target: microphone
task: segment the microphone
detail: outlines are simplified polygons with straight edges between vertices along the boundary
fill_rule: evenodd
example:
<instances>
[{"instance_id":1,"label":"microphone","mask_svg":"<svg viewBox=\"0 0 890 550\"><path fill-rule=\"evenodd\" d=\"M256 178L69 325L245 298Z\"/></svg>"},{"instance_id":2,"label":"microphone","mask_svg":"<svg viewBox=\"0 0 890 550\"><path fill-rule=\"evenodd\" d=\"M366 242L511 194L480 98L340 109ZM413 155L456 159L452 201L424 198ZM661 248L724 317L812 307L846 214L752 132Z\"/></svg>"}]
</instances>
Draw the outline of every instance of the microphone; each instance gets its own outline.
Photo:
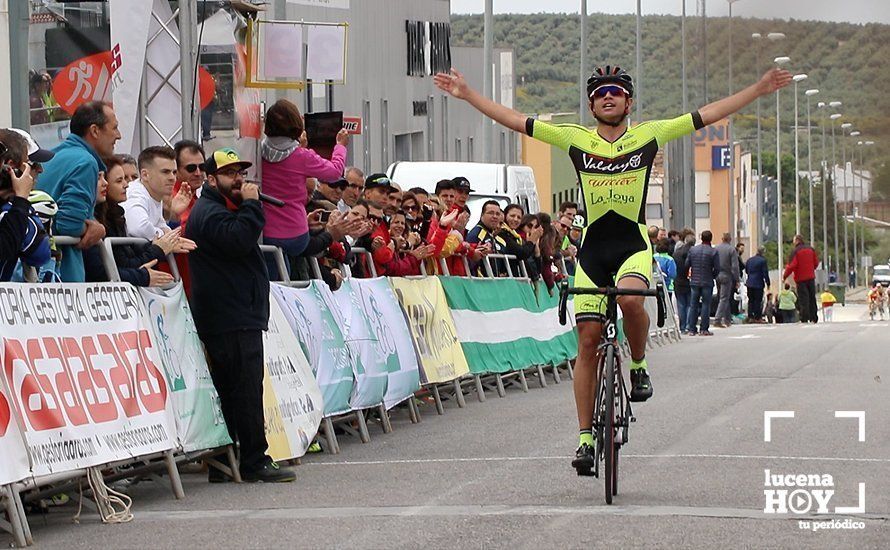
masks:
<instances>
[{"instance_id":1,"label":"microphone","mask_svg":"<svg viewBox=\"0 0 890 550\"><path fill-rule=\"evenodd\" d=\"M277 198L264 193L259 193L259 200L265 203L270 204L277 207L283 207L286 203L280 199Z\"/></svg>"}]
</instances>

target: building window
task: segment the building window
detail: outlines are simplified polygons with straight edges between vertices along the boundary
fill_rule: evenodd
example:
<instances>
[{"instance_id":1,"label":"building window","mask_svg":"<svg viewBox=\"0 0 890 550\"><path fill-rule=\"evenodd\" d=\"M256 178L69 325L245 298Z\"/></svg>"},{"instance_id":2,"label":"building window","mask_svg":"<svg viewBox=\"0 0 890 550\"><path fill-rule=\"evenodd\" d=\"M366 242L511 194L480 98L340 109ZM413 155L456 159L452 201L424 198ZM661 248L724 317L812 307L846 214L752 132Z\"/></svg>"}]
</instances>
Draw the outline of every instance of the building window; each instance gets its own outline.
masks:
<instances>
[{"instance_id":1,"label":"building window","mask_svg":"<svg viewBox=\"0 0 890 550\"><path fill-rule=\"evenodd\" d=\"M461 138L456 138L455 141L455 158L458 162L462 161L462 151Z\"/></svg>"},{"instance_id":2,"label":"building window","mask_svg":"<svg viewBox=\"0 0 890 550\"><path fill-rule=\"evenodd\" d=\"M472 136L468 138L468 161L472 162L475 160L474 149L474 139Z\"/></svg>"},{"instance_id":3,"label":"building window","mask_svg":"<svg viewBox=\"0 0 890 550\"><path fill-rule=\"evenodd\" d=\"M695 218L710 218L710 204L706 202L696 203L695 204Z\"/></svg>"},{"instance_id":4,"label":"building window","mask_svg":"<svg viewBox=\"0 0 890 550\"><path fill-rule=\"evenodd\" d=\"M662 204L652 203L654 204L646 204L646 219L660 219L663 217L662 212Z\"/></svg>"}]
</instances>

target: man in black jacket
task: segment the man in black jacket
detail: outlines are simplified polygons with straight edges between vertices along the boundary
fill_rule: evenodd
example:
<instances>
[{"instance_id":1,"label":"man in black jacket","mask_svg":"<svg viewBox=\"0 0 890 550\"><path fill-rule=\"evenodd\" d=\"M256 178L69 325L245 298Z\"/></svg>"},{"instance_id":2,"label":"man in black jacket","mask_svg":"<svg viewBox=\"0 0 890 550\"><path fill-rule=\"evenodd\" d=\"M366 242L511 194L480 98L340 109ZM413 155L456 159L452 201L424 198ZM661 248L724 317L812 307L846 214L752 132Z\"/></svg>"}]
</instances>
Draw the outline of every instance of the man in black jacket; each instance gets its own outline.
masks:
<instances>
[{"instance_id":1,"label":"man in black jacket","mask_svg":"<svg viewBox=\"0 0 890 550\"><path fill-rule=\"evenodd\" d=\"M686 260L685 268L689 273L689 280L691 291L691 301L690 310L687 320L687 331L693 335L697 333L703 336L711 336L712 334L709 330L711 300L715 279L720 271L720 265L718 253L711 245L712 239L711 231L706 230L701 233L701 243L691 248ZM699 314L701 314L701 320L700 331L696 331Z\"/></svg>"},{"instance_id":2,"label":"man in black jacket","mask_svg":"<svg viewBox=\"0 0 890 550\"><path fill-rule=\"evenodd\" d=\"M232 438L240 442L240 472L245 481L277 482L295 480L292 470L279 468L266 453L268 446L264 429L263 396L264 358L262 332L268 329L270 283L265 261L258 245L265 222L257 185L244 182L245 171L252 163L241 161L234 149L219 149L206 160L207 182L193 208L186 228L187 236L198 245L188 258L192 282L191 306L197 331L207 351L212 379L219 395L222 411ZM221 480L217 470L211 469L211 481Z\"/></svg>"},{"instance_id":3,"label":"man in black jacket","mask_svg":"<svg viewBox=\"0 0 890 550\"><path fill-rule=\"evenodd\" d=\"M690 309L691 295L691 289L688 277L688 271L685 267L687 258L690 250L695 244L695 236L690 229L688 233L684 230L685 235L683 241L677 244L673 253L673 258L677 267L677 275L674 281L674 293L676 298L678 314L681 331L685 334L689 334L687 323Z\"/></svg>"}]
</instances>

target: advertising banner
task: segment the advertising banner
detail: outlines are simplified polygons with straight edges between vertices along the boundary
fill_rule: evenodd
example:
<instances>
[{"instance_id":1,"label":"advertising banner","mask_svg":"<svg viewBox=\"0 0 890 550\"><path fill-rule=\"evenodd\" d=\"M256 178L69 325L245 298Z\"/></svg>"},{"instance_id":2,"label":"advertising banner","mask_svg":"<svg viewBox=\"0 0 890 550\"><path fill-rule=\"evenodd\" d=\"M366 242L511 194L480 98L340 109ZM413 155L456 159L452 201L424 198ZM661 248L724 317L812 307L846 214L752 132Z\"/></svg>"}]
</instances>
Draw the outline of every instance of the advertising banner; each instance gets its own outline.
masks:
<instances>
[{"instance_id":1,"label":"advertising banner","mask_svg":"<svg viewBox=\"0 0 890 550\"><path fill-rule=\"evenodd\" d=\"M386 360L379 349L377 334L373 333L363 308L361 300L352 280L343 280L342 287L333 294L347 346L353 359L353 369L356 382L350 402L353 409L357 410L375 407L383 402L388 380Z\"/></svg>"},{"instance_id":2,"label":"advertising banner","mask_svg":"<svg viewBox=\"0 0 890 550\"><path fill-rule=\"evenodd\" d=\"M571 345L574 334L571 325L561 326L558 321L558 295L550 297L543 285L537 297L534 287L528 283L514 279L469 279L444 276L441 281L467 361L473 373L505 372L522 369L535 365L559 363L574 355Z\"/></svg>"},{"instance_id":3,"label":"advertising banner","mask_svg":"<svg viewBox=\"0 0 890 550\"><path fill-rule=\"evenodd\" d=\"M109 0L110 31L111 37L113 104L118 121L121 138L117 146L122 151L131 151L138 140L137 134L139 126L137 119L144 68L152 7L152 2L134 2L127 0Z\"/></svg>"},{"instance_id":4,"label":"advertising banner","mask_svg":"<svg viewBox=\"0 0 890 550\"><path fill-rule=\"evenodd\" d=\"M306 358L303 354L298 340L276 300L270 296L270 309L269 330L264 333L265 374L263 400L267 439L269 444L269 455L275 460L283 460L303 456L316 434L322 419L323 405L322 396Z\"/></svg>"},{"instance_id":5,"label":"advertising banner","mask_svg":"<svg viewBox=\"0 0 890 550\"><path fill-rule=\"evenodd\" d=\"M2 377L13 414L20 420L34 476L92 466L174 448L176 434L170 392L150 330L146 325L145 307L136 288L126 283L28 285L0 285L0 333L2 337Z\"/></svg>"},{"instance_id":6,"label":"advertising banner","mask_svg":"<svg viewBox=\"0 0 890 550\"><path fill-rule=\"evenodd\" d=\"M148 322L154 334L158 354L165 373L173 404L179 446L186 452L213 448L230 444L231 440L220 408L219 397L211 379L203 348L196 331L188 303L181 282L171 290L140 288L139 291L146 306Z\"/></svg>"},{"instance_id":7,"label":"advertising banner","mask_svg":"<svg viewBox=\"0 0 890 550\"><path fill-rule=\"evenodd\" d=\"M384 278L356 279L352 281L353 288L360 299L360 304L370 327L373 341L384 364L387 375L387 384L384 402L387 409L391 408L414 394L420 388L420 380L418 359L406 318L388 280Z\"/></svg>"},{"instance_id":8,"label":"advertising banner","mask_svg":"<svg viewBox=\"0 0 890 550\"><path fill-rule=\"evenodd\" d=\"M391 284L407 316L409 327L421 360L421 380L423 384L448 382L469 373L467 361L458 339L456 330L440 280L436 276L421 279L392 278Z\"/></svg>"},{"instance_id":9,"label":"advertising banner","mask_svg":"<svg viewBox=\"0 0 890 550\"><path fill-rule=\"evenodd\" d=\"M273 283L271 287L272 296L279 304L289 324L298 337L301 349L312 368L324 402L324 417L350 412L351 408L349 402L354 387L354 378L351 355L341 330L341 325L332 294L326 284L312 281L309 287L300 289Z\"/></svg>"},{"instance_id":10,"label":"advertising banner","mask_svg":"<svg viewBox=\"0 0 890 550\"><path fill-rule=\"evenodd\" d=\"M12 404L8 396L8 391L0 381L0 485L18 481L27 477L31 473L26 448L16 418L13 414Z\"/></svg>"}]
</instances>

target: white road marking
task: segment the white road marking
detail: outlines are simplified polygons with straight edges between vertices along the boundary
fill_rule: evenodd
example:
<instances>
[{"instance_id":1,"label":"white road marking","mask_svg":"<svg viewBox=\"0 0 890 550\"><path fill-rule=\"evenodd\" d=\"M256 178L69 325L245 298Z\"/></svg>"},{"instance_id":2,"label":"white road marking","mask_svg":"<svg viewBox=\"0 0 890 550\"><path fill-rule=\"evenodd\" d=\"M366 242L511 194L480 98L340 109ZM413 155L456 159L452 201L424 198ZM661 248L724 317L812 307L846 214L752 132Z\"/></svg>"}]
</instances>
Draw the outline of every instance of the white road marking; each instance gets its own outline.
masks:
<instances>
[{"instance_id":1,"label":"white road marking","mask_svg":"<svg viewBox=\"0 0 890 550\"><path fill-rule=\"evenodd\" d=\"M731 336L728 338L733 339L754 339L761 338L761 336L752 334L744 334L746 335L736 336Z\"/></svg>"},{"instance_id":2,"label":"white road marking","mask_svg":"<svg viewBox=\"0 0 890 550\"><path fill-rule=\"evenodd\" d=\"M768 455L695 454L627 454L622 453L621 458L640 459L714 459L737 460L787 460L827 462L890 463L890 458L821 457ZM362 461L325 462L304 462L302 466L354 466L441 463L496 462L567 460L574 457L570 455L558 456L479 457L428 458L422 459L405 459Z\"/></svg>"}]
</instances>

